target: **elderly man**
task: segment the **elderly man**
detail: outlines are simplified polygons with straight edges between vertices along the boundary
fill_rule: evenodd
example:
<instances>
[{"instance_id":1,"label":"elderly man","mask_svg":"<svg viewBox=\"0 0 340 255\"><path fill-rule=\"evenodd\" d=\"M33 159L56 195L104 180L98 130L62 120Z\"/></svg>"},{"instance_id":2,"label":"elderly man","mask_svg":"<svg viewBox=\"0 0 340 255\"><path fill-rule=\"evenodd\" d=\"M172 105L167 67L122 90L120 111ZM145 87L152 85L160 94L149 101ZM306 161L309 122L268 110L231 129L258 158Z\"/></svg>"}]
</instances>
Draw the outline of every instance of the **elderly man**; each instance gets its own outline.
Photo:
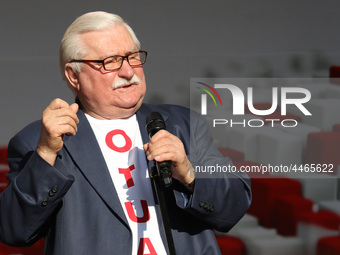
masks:
<instances>
[{"instance_id":1,"label":"elderly man","mask_svg":"<svg viewBox=\"0 0 340 255\"><path fill-rule=\"evenodd\" d=\"M221 156L213 145L205 122L199 115L179 106L162 105L156 107L142 103L147 88L142 65L146 62L147 52L140 50L140 44L133 31L119 16L103 12L86 13L74 21L64 34L60 50L60 62L63 75L76 98L76 102L70 105L61 99L55 99L43 112L42 119L27 126L10 141L8 155L10 170L8 177L10 183L0 198L0 241L12 245L29 245L45 237L45 254L73 255L78 254L169 254L169 249L157 199L150 178L149 171L155 162L169 162L173 180L170 187L161 186L164 195L173 241L177 254L220 254L213 230L227 231L234 226L247 210L251 200L249 179L241 173L227 173L224 178L198 178L193 171L195 165L231 165L230 159ZM157 111L163 116L167 129L158 132L150 138L144 128L146 117L151 111Z\"/></svg>"}]
</instances>

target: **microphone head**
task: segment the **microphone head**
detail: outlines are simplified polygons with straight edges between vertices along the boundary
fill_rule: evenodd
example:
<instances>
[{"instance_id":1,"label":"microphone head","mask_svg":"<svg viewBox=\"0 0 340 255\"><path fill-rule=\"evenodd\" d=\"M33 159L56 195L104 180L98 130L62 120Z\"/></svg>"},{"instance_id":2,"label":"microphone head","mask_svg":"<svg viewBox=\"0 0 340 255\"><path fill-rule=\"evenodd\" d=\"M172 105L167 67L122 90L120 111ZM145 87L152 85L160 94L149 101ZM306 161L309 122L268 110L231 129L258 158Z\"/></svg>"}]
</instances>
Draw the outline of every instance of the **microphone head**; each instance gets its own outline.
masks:
<instances>
[{"instance_id":1,"label":"microphone head","mask_svg":"<svg viewBox=\"0 0 340 255\"><path fill-rule=\"evenodd\" d=\"M146 120L146 130L150 138L156 133L160 130L165 129L166 129L166 127L164 121L164 120L161 114L157 112L151 112L147 115Z\"/></svg>"}]
</instances>

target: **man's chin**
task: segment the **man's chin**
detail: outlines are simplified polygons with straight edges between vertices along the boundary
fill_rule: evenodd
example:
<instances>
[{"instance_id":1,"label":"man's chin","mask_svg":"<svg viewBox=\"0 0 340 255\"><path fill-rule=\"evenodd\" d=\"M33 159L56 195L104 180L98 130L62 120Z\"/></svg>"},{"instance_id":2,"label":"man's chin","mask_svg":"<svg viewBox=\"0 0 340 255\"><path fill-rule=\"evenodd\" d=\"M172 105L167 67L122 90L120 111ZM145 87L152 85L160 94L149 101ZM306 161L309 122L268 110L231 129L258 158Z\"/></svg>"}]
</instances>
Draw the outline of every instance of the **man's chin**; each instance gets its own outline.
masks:
<instances>
[{"instance_id":1,"label":"man's chin","mask_svg":"<svg viewBox=\"0 0 340 255\"><path fill-rule=\"evenodd\" d=\"M124 111L129 111L134 112L130 115L132 115L140 108L142 104L143 98L142 98L136 102L133 103L131 102L121 106L121 109Z\"/></svg>"}]
</instances>

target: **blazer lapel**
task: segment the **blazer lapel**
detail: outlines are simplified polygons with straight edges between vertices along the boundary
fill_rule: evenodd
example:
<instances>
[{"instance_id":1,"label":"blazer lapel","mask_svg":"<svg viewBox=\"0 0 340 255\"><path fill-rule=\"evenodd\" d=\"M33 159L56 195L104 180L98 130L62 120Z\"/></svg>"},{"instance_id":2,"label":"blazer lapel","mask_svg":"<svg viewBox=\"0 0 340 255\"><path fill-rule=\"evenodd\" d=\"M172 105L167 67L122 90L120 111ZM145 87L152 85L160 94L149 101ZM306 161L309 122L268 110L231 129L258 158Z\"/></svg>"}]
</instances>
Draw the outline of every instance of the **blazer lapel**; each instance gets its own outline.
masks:
<instances>
[{"instance_id":1,"label":"blazer lapel","mask_svg":"<svg viewBox=\"0 0 340 255\"><path fill-rule=\"evenodd\" d=\"M79 119L78 130L76 136L65 136L64 143L65 146L70 155L89 182L99 195L117 216L128 226L129 225L122 207L118 196L113 184L112 179L94 134L91 127L84 114L80 109L78 115Z\"/></svg>"},{"instance_id":2,"label":"blazer lapel","mask_svg":"<svg viewBox=\"0 0 340 255\"><path fill-rule=\"evenodd\" d=\"M66 149L88 181L111 210L129 227L129 225L122 207L111 177L100 148L90 125L81 109L78 112L79 121L77 134L74 136L65 136L64 141L64 145ZM149 142L149 137L145 129L146 116L152 111L158 110L155 108L143 104L137 113L137 118L139 125L143 143ZM154 163L147 160L149 172ZM167 116L160 111L164 119L165 123L167 123ZM168 132L172 132L171 128L167 127Z\"/></svg>"},{"instance_id":3,"label":"blazer lapel","mask_svg":"<svg viewBox=\"0 0 340 255\"><path fill-rule=\"evenodd\" d=\"M137 118L143 141L143 143L147 143L150 140L145 128L146 122L146 118L149 113L153 111L159 111L159 112L162 116L164 120L165 124L168 122L168 117L162 110L158 110L155 106L148 105L146 104L142 104L141 108L138 111L136 115L137 115ZM171 131L171 127L169 127L166 125L166 128L170 133Z\"/></svg>"}]
</instances>

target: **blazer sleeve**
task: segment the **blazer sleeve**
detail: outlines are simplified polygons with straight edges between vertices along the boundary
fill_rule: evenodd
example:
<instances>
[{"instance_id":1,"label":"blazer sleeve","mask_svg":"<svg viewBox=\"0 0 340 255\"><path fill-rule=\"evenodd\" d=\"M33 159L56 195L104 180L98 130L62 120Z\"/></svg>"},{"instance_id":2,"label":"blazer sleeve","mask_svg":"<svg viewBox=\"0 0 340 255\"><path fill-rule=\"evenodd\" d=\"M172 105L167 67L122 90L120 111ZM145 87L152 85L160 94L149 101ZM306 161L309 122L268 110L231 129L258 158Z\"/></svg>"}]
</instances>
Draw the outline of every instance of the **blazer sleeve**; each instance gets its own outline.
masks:
<instances>
[{"instance_id":1,"label":"blazer sleeve","mask_svg":"<svg viewBox=\"0 0 340 255\"><path fill-rule=\"evenodd\" d=\"M57 158L55 168L42 159L35 150L37 141L34 141L34 134L30 132L21 132L10 141L8 149L8 162L11 169L7 175L10 184L6 188L0 195L0 241L6 244L16 246L25 246L30 245L40 239L44 234L44 230L54 212L57 210L63 197L74 181L73 177L67 174L67 171Z\"/></svg>"},{"instance_id":2,"label":"blazer sleeve","mask_svg":"<svg viewBox=\"0 0 340 255\"><path fill-rule=\"evenodd\" d=\"M194 112L190 112L190 152L188 156L194 168L196 177L194 190L193 194L188 193L183 197L183 189L178 189L174 188L175 197L177 205L200 220L206 223L213 228L220 231L225 232L229 231L244 215L248 209L251 203L251 189L250 180L247 174L241 172L235 169L230 158L222 156L213 143L213 140L209 134L209 128L204 118ZM215 168L215 172L208 171L209 168Z\"/></svg>"}]
</instances>

